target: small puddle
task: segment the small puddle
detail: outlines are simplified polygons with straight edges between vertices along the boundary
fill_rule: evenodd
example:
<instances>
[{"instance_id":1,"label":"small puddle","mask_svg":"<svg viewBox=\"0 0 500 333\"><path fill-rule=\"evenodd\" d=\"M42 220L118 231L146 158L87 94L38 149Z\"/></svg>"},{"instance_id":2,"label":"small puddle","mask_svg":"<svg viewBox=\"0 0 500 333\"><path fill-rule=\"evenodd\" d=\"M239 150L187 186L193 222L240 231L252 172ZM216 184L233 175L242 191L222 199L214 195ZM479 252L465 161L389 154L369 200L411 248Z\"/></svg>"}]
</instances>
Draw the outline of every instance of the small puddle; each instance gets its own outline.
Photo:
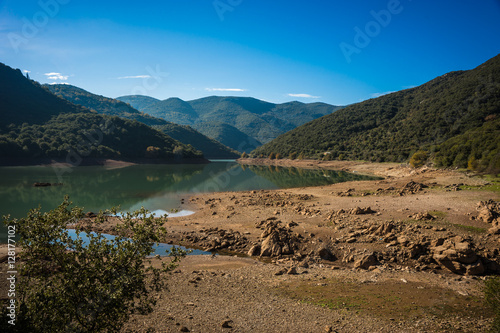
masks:
<instances>
[{"instance_id":1,"label":"small puddle","mask_svg":"<svg viewBox=\"0 0 500 333\"><path fill-rule=\"evenodd\" d=\"M209 255L212 253L201 250L186 248L187 247L173 245L164 243L158 243L153 246L153 252L150 253L150 256L160 255L161 256L166 256L168 255L166 251L170 250L174 247L179 248L186 251L190 251L187 255ZM83 241L84 246L88 245L90 241L89 238L85 232L80 232L80 236ZM77 232L73 229L68 229L69 236L73 239L77 239ZM105 234L103 232L102 236L106 239L112 241L117 237L115 235ZM97 235L93 231L92 234Z\"/></svg>"}]
</instances>

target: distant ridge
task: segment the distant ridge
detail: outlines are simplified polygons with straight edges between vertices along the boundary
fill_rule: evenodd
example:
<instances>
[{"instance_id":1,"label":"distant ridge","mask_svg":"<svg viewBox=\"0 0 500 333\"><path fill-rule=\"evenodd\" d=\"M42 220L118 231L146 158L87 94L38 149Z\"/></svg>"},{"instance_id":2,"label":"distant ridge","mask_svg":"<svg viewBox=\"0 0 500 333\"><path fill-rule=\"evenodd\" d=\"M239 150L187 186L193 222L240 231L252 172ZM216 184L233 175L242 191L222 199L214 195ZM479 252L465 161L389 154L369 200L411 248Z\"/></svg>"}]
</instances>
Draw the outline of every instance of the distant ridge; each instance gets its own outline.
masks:
<instances>
[{"instance_id":1,"label":"distant ridge","mask_svg":"<svg viewBox=\"0 0 500 333\"><path fill-rule=\"evenodd\" d=\"M189 101L184 101L178 98L171 98L161 101L154 100L149 97L135 95L118 97L117 99L129 103L145 113L174 123L192 126L204 134L221 142L235 149L250 140L241 141L244 136L251 139L254 145L267 142L286 132L314 119L331 113L342 108L324 103L310 103L292 102L280 104L271 103L249 97L211 96ZM219 126L215 129L211 126L215 123L229 125L233 130ZM248 152L249 148L243 150Z\"/></svg>"},{"instance_id":2,"label":"distant ridge","mask_svg":"<svg viewBox=\"0 0 500 333\"><path fill-rule=\"evenodd\" d=\"M471 160L482 169L500 170L500 134L498 130L498 124L500 116L500 54L483 64L472 70L447 73L415 88L404 90L348 106L334 113L312 121L295 129L256 149L253 154L258 156L273 153L286 157L293 153L315 158L405 162L418 150L423 150L437 166L475 167L470 165ZM467 144L468 137L482 138L475 146Z\"/></svg>"}]
</instances>

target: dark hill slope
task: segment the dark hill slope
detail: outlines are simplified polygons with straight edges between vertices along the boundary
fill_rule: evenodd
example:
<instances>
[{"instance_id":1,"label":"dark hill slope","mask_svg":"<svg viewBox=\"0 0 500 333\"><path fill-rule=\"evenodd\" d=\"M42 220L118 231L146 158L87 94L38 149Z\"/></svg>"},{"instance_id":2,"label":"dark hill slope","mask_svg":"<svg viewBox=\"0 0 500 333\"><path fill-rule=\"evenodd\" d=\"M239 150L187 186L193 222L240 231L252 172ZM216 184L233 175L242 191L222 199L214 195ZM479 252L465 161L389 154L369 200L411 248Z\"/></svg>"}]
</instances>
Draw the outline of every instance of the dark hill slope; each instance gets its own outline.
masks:
<instances>
[{"instance_id":1,"label":"dark hill slope","mask_svg":"<svg viewBox=\"0 0 500 333\"><path fill-rule=\"evenodd\" d=\"M329 158L354 159L377 161L406 161L412 153L420 149L433 151L446 141L467 131L476 129L480 131L487 119L497 118L500 111L500 56L496 56L473 70L448 73L418 87L394 93L348 106L334 113L312 121L285 134L255 150L255 154L267 155L273 152L288 156L291 152L302 153L309 157L320 158L326 152L330 152ZM490 132L491 138L498 140L498 132ZM442 149L440 154L446 154Z\"/></svg>"},{"instance_id":2,"label":"dark hill slope","mask_svg":"<svg viewBox=\"0 0 500 333\"><path fill-rule=\"evenodd\" d=\"M147 125L153 126L167 135L185 144L190 144L197 149L203 152L205 157L217 159L234 158L239 157L239 153L208 137L187 126L183 126L175 124L139 111L128 104L121 101L93 94L80 88L69 85L48 85L47 88L55 94L67 100L94 110L101 114L118 116L125 119L136 120Z\"/></svg>"},{"instance_id":3,"label":"dark hill slope","mask_svg":"<svg viewBox=\"0 0 500 333\"><path fill-rule=\"evenodd\" d=\"M191 146L185 145L160 132L144 124L138 122L120 118L89 113L81 113L79 114L64 114L54 117L43 125L24 125L16 128L5 134L0 134L0 155L4 158L12 158L31 159L35 161L39 159L54 158L76 163L81 158L112 158L122 160L173 160L183 160L195 158L202 159L202 154Z\"/></svg>"},{"instance_id":4,"label":"dark hill slope","mask_svg":"<svg viewBox=\"0 0 500 333\"><path fill-rule=\"evenodd\" d=\"M11 124L18 125L24 123L40 124L46 122L53 116L63 113L72 113L89 112L80 106L75 105L55 96L45 89L42 88L37 82L29 80L22 74L20 70L15 70L10 67L0 63L0 130L4 129Z\"/></svg>"}]
</instances>

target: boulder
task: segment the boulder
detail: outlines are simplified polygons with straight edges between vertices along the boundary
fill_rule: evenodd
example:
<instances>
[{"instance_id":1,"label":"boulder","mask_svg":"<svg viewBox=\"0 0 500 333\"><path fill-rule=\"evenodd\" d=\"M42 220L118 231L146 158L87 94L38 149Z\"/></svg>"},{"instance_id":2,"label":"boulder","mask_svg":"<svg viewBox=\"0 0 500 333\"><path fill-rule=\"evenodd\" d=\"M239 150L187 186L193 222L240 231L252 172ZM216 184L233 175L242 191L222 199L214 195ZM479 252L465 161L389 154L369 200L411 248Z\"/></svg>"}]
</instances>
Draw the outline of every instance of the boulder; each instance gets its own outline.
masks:
<instances>
[{"instance_id":1,"label":"boulder","mask_svg":"<svg viewBox=\"0 0 500 333\"><path fill-rule=\"evenodd\" d=\"M354 267L356 268L367 269L371 266L375 266L377 262L377 260L374 254L372 253L370 254L366 254L364 255L359 259L354 262Z\"/></svg>"},{"instance_id":2,"label":"boulder","mask_svg":"<svg viewBox=\"0 0 500 333\"><path fill-rule=\"evenodd\" d=\"M255 245L251 247L247 254L249 255L247 256L259 256L261 252L261 246L259 245Z\"/></svg>"},{"instance_id":3,"label":"boulder","mask_svg":"<svg viewBox=\"0 0 500 333\"><path fill-rule=\"evenodd\" d=\"M322 246L318 248L316 252L319 257L324 260L332 261L336 260L336 257L335 257L327 246Z\"/></svg>"}]
</instances>

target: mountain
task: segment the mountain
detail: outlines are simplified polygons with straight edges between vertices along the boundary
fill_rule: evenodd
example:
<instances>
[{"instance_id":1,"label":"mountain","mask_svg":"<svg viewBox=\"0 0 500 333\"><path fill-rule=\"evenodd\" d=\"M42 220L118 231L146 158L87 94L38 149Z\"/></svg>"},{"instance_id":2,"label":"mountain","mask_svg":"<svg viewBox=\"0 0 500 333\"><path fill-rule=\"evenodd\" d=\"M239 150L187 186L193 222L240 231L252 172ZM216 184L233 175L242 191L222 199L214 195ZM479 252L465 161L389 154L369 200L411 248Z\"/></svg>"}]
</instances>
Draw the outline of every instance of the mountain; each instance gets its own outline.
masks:
<instances>
[{"instance_id":1,"label":"mountain","mask_svg":"<svg viewBox=\"0 0 500 333\"><path fill-rule=\"evenodd\" d=\"M53 116L65 113L72 113L89 112L86 109L68 102L57 97L52 94L37 83L26 78L20 70L15 70L0 62L0 130L5 128L11 124L18 125L27 122L34 124L41 124L48 120Z\"/></svg>"},{"instance_id":2,"label":"mountain","mask_svg":"<svg viewBox=\"0 0 500 333\"><path fill-rule=\"evenodd\" d=\"M197 130L209 137L214 139L231 148L239 151L248 153L252 151L256 148L262 145L262 143L242 132L236 128L230 125L215 121L207 121L205 122L198 123L194 125Z\"/></svg>"},{"instance_id":3,"label":"mountain","mask_svg":"<svg viewBox=\"0 0 500 333\"><path fill-rule=\"evenodd\" d=\"M119 99L121 100L121 101L126 103L138 110L141 110L151 105L160 101L160 100L157 99L152 97L140 95L132 95L128 96L125 96Z\"/></svg>"},{"instance_id":4,"label":"mountain","mask_svg":"<svg viewBox=\"0 0 500 333\"><path fill-rule=\"evenodd\" d=\"M46 88L56 95L73 103L86 107L95 111L100 114L112 115L131 120L136 120L147 125L153 126L167 135L185 144L189 144L202 152L206 158L221 159L230 159L237 158L241 155L237 152L187 126L178 125L139 111L126 103L115 99L93 94L83 89L69 85L45 85ZM148 101L148 98L143 99Z\"/></svg>"},{"instance_id":5,"label":"mountain","mask_svg":"<svg viewBox=\"0 0 500 333\"><path fill-rule=\"evenodd\" d=\"M155 102L144 96L124 96L117 99L135 103L139 110L151 115L179 124L190 125L206 135L220 141L233 148L237 147L241 141L239 132L243 133L247 136L253 138L253 142L267 142L288 131L309 121L331 113L342 107L321 103L312 103L308 104L297 102L278 104L271 103L248 97L227 97L211 96L190 101L185 101L175 98ZM239 131L232 131L238 137L232 137L226 128L209 129L214 122L231 126Z\"/></svg>"},{"instance_id":6,"label":"mountain","mask_svg":"<svg viewBox=\"0 0 500 333\"><path fill-rule=\"evenodd\" d=\"M0 125L0 159L2 164L14 163L31 164L40 160L56 158L65 161L97 158L101 159L110 158L153 162L158 161L202 161L202 153L190 146L175 140L163 133L139 122L106 115L101 115L84 107L75 105L53 94L36 82L28 79L19 71L0 63Z\"/></svg>"},{"instance_id":7,"label":"mountain","mask_svg":"<svg viewBox=\"0 0 500 333\"><path fill-rule=\"evenodd\" d=\"M272 152L287 156L294 153L314 158L325 158L379 161L407 161L412 154L419 150L427 151L437 165L467 167L468 161L472 159L480 160L491 167L497 166L500 170L498 119L500 111L500 54L474 69L448 73L418 87L397 92L348 106L332 114L319 118L299 127L256 149L253 153L257 155L268 155ZM457 143L466 143L471 136L482 137L481 141L492 143L475 149L470 144L457 146Z\"/></svg>"}]
</instances>

